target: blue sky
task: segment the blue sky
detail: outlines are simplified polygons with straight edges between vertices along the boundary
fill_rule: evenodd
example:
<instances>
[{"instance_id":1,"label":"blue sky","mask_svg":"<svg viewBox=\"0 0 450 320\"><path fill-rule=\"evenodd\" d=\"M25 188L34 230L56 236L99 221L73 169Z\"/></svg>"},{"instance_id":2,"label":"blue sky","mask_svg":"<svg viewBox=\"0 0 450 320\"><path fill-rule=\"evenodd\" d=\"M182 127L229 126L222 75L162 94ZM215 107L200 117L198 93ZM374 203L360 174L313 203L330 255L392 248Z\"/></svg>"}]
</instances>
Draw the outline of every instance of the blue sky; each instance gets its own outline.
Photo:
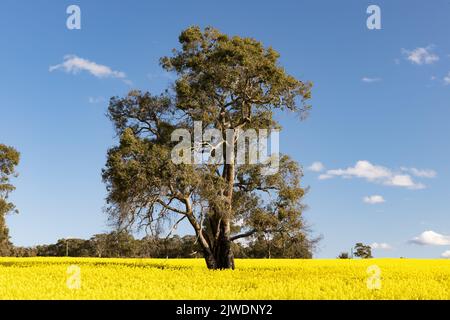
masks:
<instances>
[{"instance_id":1,"label":"blue sky","mask_svg":"<svg viewBox=\"0 0 450 320\"><path fill-rule=\"evenodd\" d=\"M62 237L87 237L109 229L103 212L105 189L100 177L107 149L115 143L113 129L105 114L109 97L125 95L131 88L161 92L172 79L160 69L158 59L177 47L177 38L181 30L191 25L213 26L228 34L254 37L281 52L281 62L289 73L301 79L314 81L311 116L304 122L297 121L289 114L278 115L284 129L281 134L281 151L290 154L305 167L304 185L311 188L304 202L310 207L304 215L315 233L324 235L316 257L334 257L342 251L347 251L357 242L384 244L391 249L374 249L374 255L380 257L437 257L450 248L450 177L449 119L450 115L450 43L448 39L450 2L439 0L428 3L421 1L229 1L225 4L211 1L84 1L15 1L5 0L0 11L0 116L0 143L14 146L23 154L13 198L21 214L7 217L13 242L19 246L53 242ZM68 30L66 8L72 4L80 5L82 15L82 30ZM381 7L382 30L368 30L366 9L370 3ZM87 68L73 75L63 63L76 57ZM324 168L319 172L308 169L315 162L320 162Z\"/></svg>"}]
</instances>

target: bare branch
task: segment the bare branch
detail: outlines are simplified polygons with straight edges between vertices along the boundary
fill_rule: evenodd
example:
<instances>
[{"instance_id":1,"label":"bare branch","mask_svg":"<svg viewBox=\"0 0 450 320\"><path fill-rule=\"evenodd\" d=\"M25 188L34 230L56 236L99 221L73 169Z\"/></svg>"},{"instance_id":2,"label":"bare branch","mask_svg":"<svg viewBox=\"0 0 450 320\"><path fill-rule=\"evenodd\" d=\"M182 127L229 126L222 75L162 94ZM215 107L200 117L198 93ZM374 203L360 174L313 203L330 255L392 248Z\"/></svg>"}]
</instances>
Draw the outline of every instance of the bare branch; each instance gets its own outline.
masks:
<instances>
[{"instance_id":1,"label":"bare branch","mask_svg":"<svg viewBox=\"0 0 450 320\"><path fill-rule=\"evenodd\" d=\"M257 230L255 229L253 229L249 231L248 232L236 235L231 237L230 240L233 241L250 236L257 232Z\"/></svg>"},{"instance_id":2,"label":"bare branch","mask_svg":"<svg viewBox=\"0 0 450 320\"><path fill-rule=\"evenodd\" d=\"M184 219L188 217L185 215L179 219L172 227L166 238L167 239L171 236L173 231L177 229L178 224L184 220Z\"/></svg>"},{"instance_id":3,"label":"bare branch","mask_svg":"<svg viewBox=\"0 0 450 320\"><path fill-rule=\"evenodd\" d=\"M171 206L170 206L162 201L163 200L158 199L157 202L158 203L166 209L174 212L177 213L184 215L188 214L187 213L187 212L180 210Z\"/></svg>"}]
</instances>

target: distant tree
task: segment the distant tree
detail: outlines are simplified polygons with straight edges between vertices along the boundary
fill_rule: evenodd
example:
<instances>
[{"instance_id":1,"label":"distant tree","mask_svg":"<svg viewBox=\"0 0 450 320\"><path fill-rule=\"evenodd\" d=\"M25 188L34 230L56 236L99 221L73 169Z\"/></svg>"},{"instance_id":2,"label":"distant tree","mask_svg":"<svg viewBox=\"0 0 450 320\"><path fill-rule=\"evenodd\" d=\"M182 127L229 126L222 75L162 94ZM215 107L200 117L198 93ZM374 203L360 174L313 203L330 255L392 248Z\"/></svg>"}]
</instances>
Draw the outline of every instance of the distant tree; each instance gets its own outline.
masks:
<instances>
[{"instance_id":1,"label":"distant tree","mask_svg":"<svg viewBox=\"0 0 450 320\"><path fill-rule=\"evenodd\" d=\"M239 258L241 259L245 258L249 258L248 253L248 248L249 247L245 246L239 242L234 242L232 243L232 247L233 253L235 258Z\"/></svg>"},{"instance_id":2,"label":"distant tree","mask_svg":"<svg viewBox=\"0 0 450 320\"><path fill-rule=\"evenodd\" d=\"M286 236L282 234L276 234L272 237L265 237L261 236L251 241L245 249L247 257L252 258L300 258L307 259L312 258L313 251L316 244L321 238L311 240L306 237L305 233L299 232L294 235Z\"/></svg>"},{"instance_id":3,"label":"distant tree","mask_svg":"<svg viewBox=\"0 0 450 320\"><path fill-rule=\"evenodd\" d=\"M97 257L104 257L107 255L109 243L109 239L108 234L97 234L90 238L90 244L93 251L93 255Z\"/></svg>"},{"instance_id":4,"label":"distant tree","mask_svg":"<svg viewBox=\"0 0 450 320\"><path fill-rule=\"evenodd\" d=\"M36 247L36 254L39 256L59 256L80 257L87 257L94 256L90 240L71 238L69 239L59 239L55 244L45 245L40 245Z\"/></svg>"},{"instance_id":5,"label":"distant tree","mask_svg":"<svg viewBox=\"0 0 450 320\"><path fill-rule=\"evenodd\" d=\"M295 259L293 258L311 259L317 244L321 239L321 237L311 238L307 238L307 233L303 232L296 232L296 233L287 237L282 234L275 235L275 241L278 237L282 239L280 240L281 246L277 247L276 258L288 258Z\"/></svg>"},{"instance_id":6,"label":"distant tree","mask_svg":"<svg viewBox=\"0 0 450 320\"><path fill-rule=\"evenodd\" d=\"M181 245L180 249L183 254L184 259L185 258L198 258L202 257L200 244L199 245L196 237L191 235L187 235L182 237Z\"/></svg>"},{"instance_id":7,"label":"distant tree","mask_svg":"<svg viewBox=\"0 0 450 320\"><path fill-rule=\"evenodd\" d=\"M177 235L167 238L161 239L162 246L163 248L162 252L164 258L181 258L180 249L182 242L181 238Z\"/></svg>"},{"instance_id":8,"label":"distant tree","mask_svg":"<svg viewBox=\"0 0 450 320\"><path fill-rule=\"evenodd\" d=\"M11 256L18 257L33 257L37 256L37 249L34 247L13 247L11 250Z\"/></svg>"},{"instance_id":9,"label":"distant tree","mask_svg":"<svg viewBox=\"0 0 450 320\"><path fill-rule=\"evenodd\" d=\"M261 235L257 236L259 237L254 237L247 245L244 250L249 258L267 258L270 256L269 251L270 246L269 242L266 238Z\"/></svg>"},{"instance_id":10,"label":"distant tree","mask_svg":"<svg viewBox=\"0 0 450 320\"><path fill-rule=\"evenodd\" d=\"M282 155L279 160L278 171L272 175L263 174L272 166L270 162L242 165L236 162L237 153L231 154L233 144L237 145L238 130L281 129L273 115L278 110L292 111L300 118L304 117L309 107L306 103L311 94L311 83L301 81L288 74L279 63L279 54L273 49L252 38L230 37L212 28L190 27L182 32L179 38L181 49L174 52L173 56L160 59L164 69L177 74L173 92L158 96L133 90L124 98L115 97L111 99L108 111L120 139L119 145L108 150L106 167L103 172L103 179L107 186L108 215L122 227L142 226L156 229L175 215L180 219L189 222L193 229L207 266L211 269L234 269L233 241L265 234L281 234L285 237L301 232L304 226L302 215L304 206L301 202L305 191L300 185L302 171L298 164L286 155ZM195 121L201 121L203 128L214 128L220 131L220 137L226 137L226 132L234 132L228 136L233 142L222 155L220 163L198 164L176 164L171 161L171 152L178 142L171 142L171 133L176 129L185 129L192 133ZM201 149L212 150L205 144Z\"/></svg>"},{"instance_id":11,"label":"distant tree","mask_svg":"<svg viewBox=\"0 0 450 320\"><path fill-rule=\"evenodd\" d=\"M9 230L6 225L5 216L9 213L18 212L15 208L14 204L8 201L9 194L16 189L10 182L10 178L16 176L15 168L19 164L20 154L14 148L1 144L0 145L0 256L6 256L10 254L12 246L9 235Z\"/></svg>"},{"instance_id":12,"label":"distant tree","mask_svg":"<svg viewBox=\"0 0 450 320\"><path fill-rule=\"evenodd\" d=\"M108 245L106 249L106 256L111 257L131 257L135 256L136 250L136 242L133 236L127 232L123 231L113 231L107 235L107 243Z\"/></svg>"},{"instance_id":13,"label":"distant tree","mask_svg":"<svg viewBox=\"0 0 450 320\"><path fill-rule=\"evenodd\" d=\"M58 253L57 247L55 244L51 244L49 245L37 245L36 248L36 255L42 257L65 256L65 253L59 252Z\"/></svg>"},{"instance_id":14,"label":"distant tree","mask_svg":"<svg viewBox=\"0 0 450 320\"><path fill-rule=\"evenodd\" d=\"M371 248L369 245L365 245L361 243L357 243L355 246L355 251L354 255L363 259L373 258L372 257Z\"/></svg>"},{"instance_id":15,"label":"distant tree","mask_svg":"<svg viewBox=\"0 0 450 320\"><path fill-rule=\"evenodd\" d=\"M349 253L347 252L341 252L338 257L338 259L350 259Z\"/></svg>"},{"instance_id":16,"label":"distant tree","mask_svg":"<svg viewBox=\"0 0 450 320\"><path fill-rule=\"evenodd\" d=\"M70 238L72 239L67 239L59 240L64 243L62 244L65 246L66 252L68 256L75 257L87 257L92 256L93 249L89 240Z\"/></svg>"},{"instance_id":17,"label":"distant tree","mask_svg":"<svg viewBox=\"0 0 450 320\"><path fill-rule=\"evenodd\" d=\"M137 248L136 255L139 257L155 258L159 258L164 257L164 247L162 243L162 240L156 236L150 235L148 235L143 238L139 240L137 240Z\"/></svg>"}]
</instances>

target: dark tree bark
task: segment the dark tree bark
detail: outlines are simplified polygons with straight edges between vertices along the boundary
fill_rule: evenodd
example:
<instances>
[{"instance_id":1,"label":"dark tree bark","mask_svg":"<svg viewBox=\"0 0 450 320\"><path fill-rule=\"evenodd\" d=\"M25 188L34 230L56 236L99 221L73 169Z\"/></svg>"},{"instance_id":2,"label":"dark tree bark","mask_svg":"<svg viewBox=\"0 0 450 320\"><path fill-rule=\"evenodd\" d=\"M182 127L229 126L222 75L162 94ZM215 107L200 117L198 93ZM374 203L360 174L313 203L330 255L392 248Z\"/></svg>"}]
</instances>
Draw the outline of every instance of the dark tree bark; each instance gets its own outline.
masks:
<instances>
[{"instance_id":1,"label":"dark tree bark","mask_svg":"<svg viewBox=\"0 0 450 320\"><path fill-rule=\"evenodd\" d=\"M219 228L219 234L217 242L215 248L214 252L216 263L216 268L219 269L233 269L233 271L235 267L234 262L234 257L231 246L230 231L230 221L221 221Z\"/></svg>"}]
</instances>

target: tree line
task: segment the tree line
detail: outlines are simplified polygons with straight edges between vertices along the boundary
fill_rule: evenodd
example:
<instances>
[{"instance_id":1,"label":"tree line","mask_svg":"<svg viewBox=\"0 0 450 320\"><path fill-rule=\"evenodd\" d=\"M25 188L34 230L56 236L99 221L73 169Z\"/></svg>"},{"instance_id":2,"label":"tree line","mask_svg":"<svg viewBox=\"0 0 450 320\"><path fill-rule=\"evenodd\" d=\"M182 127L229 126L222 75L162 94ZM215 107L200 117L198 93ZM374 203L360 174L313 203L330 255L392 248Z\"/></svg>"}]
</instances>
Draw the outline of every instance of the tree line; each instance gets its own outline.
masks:
<instances>
[{"instance_id":1,"label":"tree line","mask_svg":"<svg viewBox=\"0 0 450 320\"><path fill-rule=\"evenodd\" d=\"M162 238L154 236L147 236L137 240L130 234L126 232L114 232L98 234L88 239L61 239L53 244L30 247L21 247L11 246L3 255L19 257L62 257L66 256L73 257L125 258L202 258L201 248L195 236L191 235L180 236L176 235L166 238ZM306 239L287 240L257 238L248 244L234 243L232 249L237 258L312 258L313 245Z\"/></svg>"}]
</instances>

